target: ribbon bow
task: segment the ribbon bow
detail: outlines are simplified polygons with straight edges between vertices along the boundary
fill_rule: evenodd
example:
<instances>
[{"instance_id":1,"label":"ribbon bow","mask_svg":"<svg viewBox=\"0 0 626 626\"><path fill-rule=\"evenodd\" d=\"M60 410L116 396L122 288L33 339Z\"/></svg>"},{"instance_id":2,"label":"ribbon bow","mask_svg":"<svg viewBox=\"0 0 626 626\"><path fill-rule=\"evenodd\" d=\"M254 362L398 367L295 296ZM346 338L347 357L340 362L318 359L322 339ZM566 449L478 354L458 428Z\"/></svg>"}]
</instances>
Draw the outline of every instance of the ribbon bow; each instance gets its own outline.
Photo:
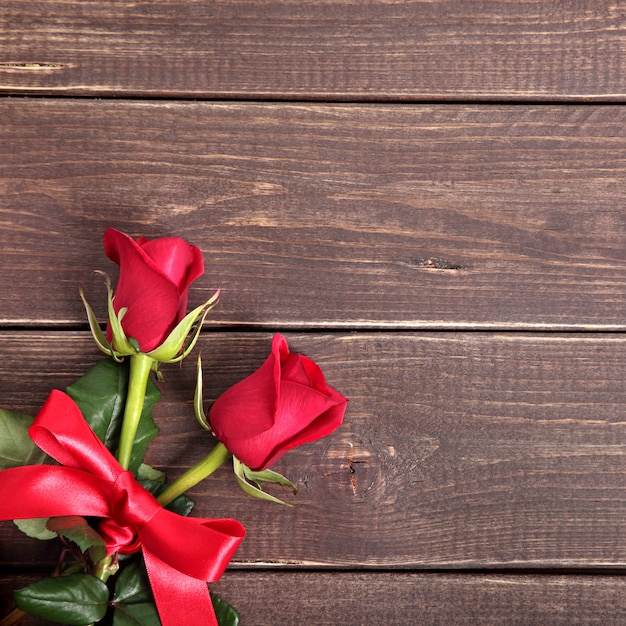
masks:
<instances>
[{"instance_id":1,"label":"ribbon bow","mask_svg":"<svg viewBox=\"0 0 626 626\"><path fill-rule=\"evenodd\" d=\"M75 515L103 517L99 530L106 543L108 554L116 552L131 553L141 549L160 618L164 626L176 626L181 624L218 625L206 583L218 580L245 535L245 529L238 521L227 519L187 518L164 509L151 494L138 483L130 472L124 470L88 425L74 401L62 391L53 390L29 430L30 439L63 466L23 466L2 471L0 481L0 519L6 520Z\"/></svg>"}]
</instances>

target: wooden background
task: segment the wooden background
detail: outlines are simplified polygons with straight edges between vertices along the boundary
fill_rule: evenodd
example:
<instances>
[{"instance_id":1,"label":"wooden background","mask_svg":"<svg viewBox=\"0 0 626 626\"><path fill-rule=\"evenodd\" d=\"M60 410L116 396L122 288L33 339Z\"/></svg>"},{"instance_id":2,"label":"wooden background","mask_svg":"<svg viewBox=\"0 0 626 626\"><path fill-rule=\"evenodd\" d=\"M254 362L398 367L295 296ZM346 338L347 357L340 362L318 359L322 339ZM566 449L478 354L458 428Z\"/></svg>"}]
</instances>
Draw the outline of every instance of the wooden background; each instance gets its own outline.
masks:
<instances>
[{"instance_id":1,"label":"wooden background","mask_svg":"<svg viewBox=\"0 0 626 626\"><path fill-rule=\"evenodd\" d=\"M202 249L208 271L190 290L194 305L219 285L223 294L200 339L208 401L261 365L274 331L285 333L292 349L318 360L331 384L351 399L343 427L330 437L290 453L276 466L301 488L292 510L251 499L238 490L227 468L193 491L196 515L237 517L249 533L215 591L241 611L243 626L310 624L622 624L626 622L626 334L626 107L626 5L606 0L487 0L480 2L433 0L161 0L132 2L3 0L0 10L0 406L34 415L52 388L64 388L101 357L89 338L78 290L81 283L104 321L103 288L89 277L94 268L117 273L102 251L101 234L110 225L136 236L183 236ZM165 370L164 397L154 413L162 434L149 449L149 461L173 477L202 457L214 442L197 427L191 407L195 370L193 360ZM56 554L3 522L0 526L0 606L9 607L11 591L50 570Z\"/></svg>"}]
</instances>

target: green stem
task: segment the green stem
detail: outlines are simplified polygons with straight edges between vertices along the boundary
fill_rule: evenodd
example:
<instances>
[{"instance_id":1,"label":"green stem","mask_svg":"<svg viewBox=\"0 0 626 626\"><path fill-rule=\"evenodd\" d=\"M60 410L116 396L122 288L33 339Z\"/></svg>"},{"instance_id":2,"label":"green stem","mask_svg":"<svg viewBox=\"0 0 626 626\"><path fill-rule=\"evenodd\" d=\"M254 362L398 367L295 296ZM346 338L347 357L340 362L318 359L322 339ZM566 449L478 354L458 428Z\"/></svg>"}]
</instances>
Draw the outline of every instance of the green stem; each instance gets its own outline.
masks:
<instances>
[{"instance_id":1,"label":"green stem","mask_svg":"<svg viewBox=\"0 0 626 626\"><path fill-rule=\"evenodd\" d=\"M130 356L130 371L128 391L122 425L118 453L118 460L123 469L128 469L135 437L140 418L143 408L147 384L154 360L145 354L140 353Z\"/></svg>"},{"instance_id":2,"label":"green stem","mask_svg":"<svg viewBox=\"0 0 626 626\"><path fill-rule=\"evenodd\" d=\"M94 566L92 573L92 575L106 583L110 576L118 572L119 566L117 558L117 554L112 554L97 562Z\"/></svg>"},{"instance_id":3,"label":"green stem","mask_svg":"<svg viewBox=\"0 0 626 626\"><path fill-rule=\"evenodd\" d=\"M219 467L231 458L231 454L221 441L212 450L206 457L182 475L164 491L159 496L157 500L164 506L210 475Z\"/></svg>"},{"instance_id":4,"label":"green stem","mask_svg":"<svg viewBox=\"0 0 626 626\"><path fill-rule=\"evenodd\" d=\"M135 436L143 409L147 385L154 360L143 353L139 353L130 356L130 368L128 388L117 456L120 464L125 470L129 467ZM91 574L106 583L110 576L116 573L119 567L116 553L96 562Z\"/></svg>"}]
</instances>

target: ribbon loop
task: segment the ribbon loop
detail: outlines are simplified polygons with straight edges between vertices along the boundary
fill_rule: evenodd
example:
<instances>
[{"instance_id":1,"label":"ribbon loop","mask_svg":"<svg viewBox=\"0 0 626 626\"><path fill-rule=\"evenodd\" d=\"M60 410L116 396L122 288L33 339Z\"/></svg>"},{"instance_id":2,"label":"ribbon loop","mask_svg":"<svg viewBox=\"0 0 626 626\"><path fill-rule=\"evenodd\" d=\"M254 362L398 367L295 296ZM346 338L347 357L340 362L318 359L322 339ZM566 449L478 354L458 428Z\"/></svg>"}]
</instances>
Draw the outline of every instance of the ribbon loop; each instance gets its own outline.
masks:
<instances>
[{"instance_id":1,"label":"ribbon loop","mask_svg":"<svg viewBox=\"0 0 626 626\"><path fill-rule=\"evenodd\" d=\"M87 424L74 401L63 392L53 390L28 432L34 442L63 466L25 466L0 471L0 520L71 515L103 517L98 529L105 540L109 554L116 552L127 554L142 550L162 626L179 626L182 606L178 600L179 590L185 589L185 623L217 625L206 582L218 580L245 535L245 528L235 520L219 520L182 517L162 508L156 499L138 483L130 472L123 469Z\"/></svg>"}]
</instances>

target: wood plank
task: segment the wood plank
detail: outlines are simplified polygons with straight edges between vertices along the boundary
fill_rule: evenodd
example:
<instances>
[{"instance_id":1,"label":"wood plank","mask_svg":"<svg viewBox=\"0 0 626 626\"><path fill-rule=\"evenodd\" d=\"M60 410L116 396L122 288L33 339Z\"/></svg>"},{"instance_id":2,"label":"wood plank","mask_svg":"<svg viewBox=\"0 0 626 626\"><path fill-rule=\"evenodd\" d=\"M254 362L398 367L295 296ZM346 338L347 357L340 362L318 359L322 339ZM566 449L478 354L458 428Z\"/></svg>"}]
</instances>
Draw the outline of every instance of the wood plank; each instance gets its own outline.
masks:
<instances>
[{"instance_id":1,"label":"wood plank","mask_svg":"<svg viewBox=\"0 0 626 626\"><path fill-rule=\"evenodd\" d=\"M364 3L359 0L240 1L164 0L149 3L62 1L4 0L0 17L0 89L6 93L58 93L78 95L149 95L181 97L367 99L440 99L623 100L626 96L625 46L626 42L626 7L616 2L568 0L557 4L527 0L494 0L477 4L462 0L398 1L376 0Z\"/></svg>"},{"instance_id":2,"label":"wood plank","mask_svg":"<svg viewBox=\"0 0 626 626\"><path fill-rule=\"evenodd\" d=\"M236 517L249 531L233 562L238 567L281 567L433 569L575 567L623 569L626 565L624 475L626 338L620 335L546 335L489 333L339 334L288 334L292 349L319 361L330 383L351 399L343 427L332 436L289 453L275 467L298 485L299 495L280 494L297 504L290 509L245 497L226 466L192 492L198 516ZM4 333L0 343L0 405L28 413L36 412L52 386L64 388L98 357L84 333ZM194 419L191 403L195 378L193 358L179 367L164 368L163 398L153 413L162 433L149 449L148 462L174 477L204 456L213 445L211 436L202 432ZM270 334L215 333L202 336L207 403L261 364L268 350ZM28 540L4 521L0 546L0 563L13 566L52 562L39 542Z\"/></svg>"},{"instance_id":3,"label":"wood plank","mask_svg":"<svg viewBox=\"0 0 626 626\"><path fill-rule=\"evenodd\" d=\"M83 325L85 317L77 295L78 283L86 284L93 306L103 302L101 286L89 282L91 270L103 269L115 274L116 267L103 255L101 236L109 224L137 236L183 235L203 249L208 273L192 288L192 301L199 304L210 290L221 287L223 296L209 323L224 326L286 328L373 328L626 329L626 231L622 202L626 194L626 108L606 106L347 106L5 99L0 105L0 164L0 323L6 325Z\"/></svg>"},{"instance_id":4,"label":"wood plank","mask_svg":"<svg viewBox=\"0 0 626 626\"><path fill-rule=\"evenodd\" d=\"M220 582L210 586L240 612L242 625L259 626L307 623L322 626L334 626L342 621L349 624L450 624L513 625L544 624L569 626L594 624L621 625L626 619L626 580L620 576L554 575L480 575L375 573L239 572L227 571ZM32 576L0 577L0 601L9 597L8 585L24 586L38 578ZM21 626L41 625L45 622L30 618L20 621Z\"/></svg>"}]
</instances>

